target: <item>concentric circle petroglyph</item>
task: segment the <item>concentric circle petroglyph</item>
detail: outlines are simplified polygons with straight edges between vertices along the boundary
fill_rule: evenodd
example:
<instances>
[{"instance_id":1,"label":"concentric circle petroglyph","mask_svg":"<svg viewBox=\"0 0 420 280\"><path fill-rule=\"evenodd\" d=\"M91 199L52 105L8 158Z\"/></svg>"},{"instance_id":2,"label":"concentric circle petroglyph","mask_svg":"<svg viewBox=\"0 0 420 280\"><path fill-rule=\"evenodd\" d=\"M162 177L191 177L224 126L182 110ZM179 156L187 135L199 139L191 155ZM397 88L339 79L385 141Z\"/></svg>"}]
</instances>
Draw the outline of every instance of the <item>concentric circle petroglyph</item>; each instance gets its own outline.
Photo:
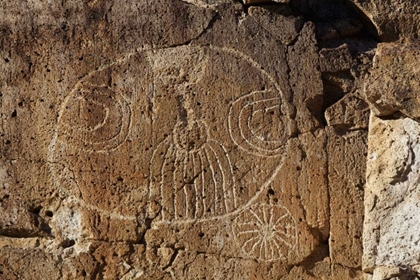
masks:
<instances>
[{"instance_id":1,"label":"concentric circle petroglyph","mask_svg":"<svg viewBox=\"0 0 420 280\"><path fill-rule=\"evenodd\" d=\"M244 210L238 215L233 224L234 230L234 235L243 252L246 256L264 261L273 261L287 258L297 243L297 230L295 221L293 217L285 207L279 205L255 204L249 208Z\"/></svg>"},{"instance_id":2,"label":"concentric circle petroglyph","mask_svg":"<svg viewBox=\"0 0 420 280\"><path fill-rule=\"evenodd\" d=\"M79 148L83 150L99 152L114 149L124 142L128 134L129 125L131 120L131 112L127 102L121 95L115 92L105 85L93 85L85 83L81 83L74 93L65 102L65 107L62 112L59 127L59 131L66 135L66 143L75 148Z\"/></svg>"},{"instance_id":3,"label":"concentric circle petroglyph","mask_svg":"<svg viewBox=\"0 0 420 280\"><path fill-rule=\"evenodd\" d=\"M280 108L282 103L281 99L276 92L270 91L256 91L241 97L233 102L229 112L229 131L234 142L240 147L251 153L261 156L277 156L283 154L285 147L285 143L288 139L287 126L287 116L281 114Z\"/></svg>"},{"instance_id":4,"label":"concentric circle petroglyph","mask_svg":"<svg viewBox=\"0 0 420 280\"><path fill-rule=\"evenodd\" d=\"M88 74L79 81L64 100L59 113L57 124L49 149L49 164L54 183L67 196L73 196L82 205L106 215L134 219L138 216L157 215L155 223L177 223L215 219L236 214L252 205L279 172L286 152L292 118L283 110L291 105L285 101L280 87L272 76L251 58L231 48L208 46L181 46L179 47L137 51L124 55L119 59ZM262 170L254 166L268 166Z\"/></svg>"}]
</instances>

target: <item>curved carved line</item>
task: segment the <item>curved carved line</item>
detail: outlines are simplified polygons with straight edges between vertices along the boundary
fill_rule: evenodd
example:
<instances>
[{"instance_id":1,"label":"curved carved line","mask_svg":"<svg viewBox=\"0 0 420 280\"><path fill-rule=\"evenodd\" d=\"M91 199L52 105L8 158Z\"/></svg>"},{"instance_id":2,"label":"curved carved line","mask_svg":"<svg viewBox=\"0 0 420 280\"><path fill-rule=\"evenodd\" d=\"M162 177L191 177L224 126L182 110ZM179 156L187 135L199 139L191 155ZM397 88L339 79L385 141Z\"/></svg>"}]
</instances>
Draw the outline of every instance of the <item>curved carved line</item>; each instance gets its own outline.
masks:
<instances>
[{"instance_id":1,"label":"curved carved line","mask_svg":"<svg viewBox=\"0 0 420 280\"><path fill-rule=\"evenodd\" d=\"M170 186L173 184L168 184L165 182L169 179L166 179L168 171L167 172L168 167L170 169L171 165L167 164L173 156L174 152L173 145L166 139L159 144L158 144L157 148L153 151L151 161L150 177L148 192L149 201L153 201L159 197L162 209L162 220L166 220L167 211L172 210L168 208L167 204L173 202L172 195L165 190L165 186ZM165 194L170 194L169 198L165 197ZM158 154L162 152L162 156Z\"/></svg>"},{"instance_id":2,"label":"curved carved line","mask_svg":"<svg viewBox=\"0 0 420 280\"><path fill-rule=\"evenodd\" d=\"M184 187L184 180L183 176L185 168L184 164L180 164L184 157L180 156L180 151L179 149L175 149L175 153L174 164L174 170L172 176L172 192L173 196L174 214L174 218L175 220L179 219L180 214L183 218L184 214L181 209L178 208L178 203L182 203L182 201L179 201L182 196L181 189L185 188ZM178 185L181 184L181 186Z\"/></svg>"},{"instance_id":3,"label":"curved carved line","mask_svg":"<svg viewBox=\"0 0 420 280\"><path fill-rule=\"evenodd\" d=\"M208 160L210 170L212 174L214 196L213 207L214 205L214 214L217 215L216 212L217 214L217 181L215 177L215 172L213 168L212 163L210 159L209 152L208 153L207 149L202 149L205 151L207 162Z\"/></svg>"},{"instance_id":4,"label":"curved carved line","mask_svg":"<svg viewBox=\"0 0 420 280\"><path fill-rule=\"evenodd\" d=\"M239 121L239 127L241 135L243 138L248 144L261 151L277 152L280 148L270 149L265 149L257 145L259 144L266 143L274 143L276 144L281 143L279 144L284 143L284 141L278 140L263 140L257 137L250 127L250 118L252 117L245 118L247 119L246 126L243 125L241 121L241 117L243 116L244 112L248 107L252 106L261 101L255 102L254 102L246 104L245 106L241 108L238 119ZM248 140L247 141L247 136L245 136L244 131L248 131L251 134L252 138ZM269 100L278 100L277 98L273 98ZM257 144L252 143L257 141ZM264 102L267 100L260 100ZM263 110L259 110L255 112L258 112Z\"/></svg>"},{"instance_id":5,"label":"curved carved line","mask_svg":"<svg viewBox=\"0 0 420 280\"><path fill-rule=\"evenodd\" d=\"M231 192L229 188L234 186L233 183L233 179L231 183L231 180L233 176L233 175L232 171L230 174L225 174L226 172L224 166L222 161L221 163L220 157L224 159L228 159L227 161L229 162L229 158L227 154L228 153L224 154L224 150L223 150L222 146L217 146L219 145L215 142L214 141L215 147L210 143L209 142L209 147L212 151L216 159L217 163L218 166L222 176L222 183L221 181L222 188L222 192L224 203L225 209L225 213L231 211L231 207L228 206L228 201L229 199L227 195ZM223 153L219 157L216 150L218 148L222 148ZM232 190L232 196L232 197L235 202L235 195Z\"/></svg>"},{"instance_id":6,"label":"curved carved line","mask_svg":"<svg viewBox=\"0 0 420 280\"><path fill-rule=\"evenodd\" d=\"M87 99L91 102L104 108L105 112L105 116L101 123L100 123L97 125L92 129L85 129L77 127L71 127L72 129L81 131L90 132L94 131L104 126L106 123L109 117L109 108L107 107L103 104L92 99ZM77 97L78 100L85 100L85 99L81 97ZM68 124L64 123L62 124L68 126L69 126Z\"/></svg>"},{"instance_id":7,"label":"curved carved line","mask_svg":"<svg viewBox=\"0 0 420 280\"><path fill-rule=\"evenodd\" d=\"M252 96L258 93L265 93L268 91L255 91L239 98L232 103L229 109L228 118L228 123L229 133L231 138L236 145L240 148L248 152L255 154L259 156L265 156L269 157L274 156L278 156L284 148L282 145L280 147L273 149L268 149L261 147L267 141L263 141L254 136L256 139L250 140L248 138L243 132L249 130L251 135L253 136L252 130L245 128L242 120L243 118L244 110L250 106L256 103L266 100L267 99L263 99L255 101L251 101L247 103L243 107L243 103L248 99L252 100ZM278 98L269 98L269 100L278 100ZM283 141L279 141L279 143L283 143ZM254 142L258 144L252 143Z\"/></svg>"},{"instance_id":8,"label":"curved carved line","mask_svg":"<svg viewBox=\"0 0 420 280\"><path fill-rule=\"evenodd\" d=\"M194 213L193 218L197 219L197 214L199 211L199 193L197 185L198 184L196 180L198 179L196 178L194 178L194 189L196 198L195 201L195 209ZM194 176L194 177L198 175L195 174L199 174L199 170L197 170L196 158L194 158L198 155L194 154L192 156L192 168Z\"/></svg>"},{"instance_id":9,"label":"curved carved line","mask_svg":"<svg viewBox=\"0 0 420 280\"><path fill-rule=\"evenodd\" d=\"M262 141L266 143L279 144L285 143L283 142L285 141L277 140L266 140L262 139L256 135L256 132L251 129L251 127L250 123L253 117L253 116L262 111L266 111L265 112L275 108L278 108L279 105L278 105L267 108L256 110L257 111L253 111L252 116L249 116L247 120L247 126L250 133L253 137L259 141ZM245 106L248 107L246 106L251 106L253 105L249 104ZM278 100L277 97L276 100Z\"/></svg>"},{"instance_id":10,"label":"curved carved line","mask_svg":"<svg viewBox=\"0 0 420 280\"><path fill-rule=\"evenodd\" d=\"M128 136L131 125L131 111L130 107L124 98L117 95L114 100L118 103L121 110L121 118L119 121L120 125L117 132L113 136L107 140L101 141L89 141L84 138L86 137L75 137L78 133L73 132L76 130L80 131L81 130L61 121L58 125L57 135L59 135L60 130L65 134L73 137L73 139L69 144L65 141L61 140L60 141L68 145L72 145L72 141L78 147L84 150L91 152L100 152L114 150L124 143L125 140ZM62 109L61 115L59 116L60 120L63 114L64 114L66 109ZM67 99L66 103L62 105L65 106L71 99ZM70 131L66 131L66 129L60 129L60 127L65 127ZM92 130L87 132L92 133Z\"/></svg>"},{"instance_id":11,"label":"curved carved line","mask_svg":"<svg viewBox=\"0 0 420 280\"><path fill-rule=\"evenodd\" d=\"M201 216L204 216L207 210L206 200L205 189L205 177L204 170L201 168L201 188L202 197L203 209L203 215ZM199 156L200 162L201 167L205 166L203 164L203 151L199 151L199 153L197 153L201 156Z\"/></svg>"}]
</instances>

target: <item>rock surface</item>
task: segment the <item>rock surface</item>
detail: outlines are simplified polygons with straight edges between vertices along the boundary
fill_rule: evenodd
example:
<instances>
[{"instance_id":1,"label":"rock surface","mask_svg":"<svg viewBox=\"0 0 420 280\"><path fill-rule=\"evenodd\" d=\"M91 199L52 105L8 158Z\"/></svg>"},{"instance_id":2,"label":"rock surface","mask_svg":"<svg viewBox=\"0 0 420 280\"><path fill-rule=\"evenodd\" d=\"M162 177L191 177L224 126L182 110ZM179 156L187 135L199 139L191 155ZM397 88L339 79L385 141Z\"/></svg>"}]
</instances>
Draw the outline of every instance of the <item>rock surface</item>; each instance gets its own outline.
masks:
<instances>
[{"instance_id":1,"label":"rock surface","mask_svg":"<svg viewBox=\"0 0 420 280\"><path fill-rule=\"evenodd\" d=\"M411 39L398 42L379 44L373 63L373 67L366 79L364 89L364 93L372 111L369 127L369 138L368 143L369 149L367 165L367 183L365 195L365 205L363 268L374 279L418 279L419 251L418 245L420 236L417 220L419 219L418 198L418 178L419 128L418 73L419 41Z\"/></svg>"},{"instance_id":2,"label":"rock surface","mask_svg":"<svg viewBox=\"0 0 420 280\"><path fill-rule=\"evenodd\" d=\"M410 40L379 45L367 32L369 24L343 0L324 0L232 1L228 0L86 1L56 1L4 2L0 6L0 234L0 279L346 279L412 277L419 271L416 221L418 126L417 77L418 41ZM383 2L354 1L376 25L383 40L416 35L403 24L416 23L414 5L395 3L405 11L400 18L384 14ZM387 26L380 23L385 16L393 19Z\"/></svg>"},{"instance_id":3,"label":"rock surface","mask_svg":"<svg viewBox=\"0 0 420 280\"><path fill-rule=\"evenodd\" d=\"M385 43L379 44L374 60L374 65L369 77L366 82L365 91L367 98L376 116L385 116L390 115L396 112L400 112L409 117L415 120L420 120L420 101L418 97L420 93L420 69L418 63L420 59L420 41L415 40L403 43Z\"/></svg>"},{"instance_id":4,"label":"rock surface","mask_svg":"<svg viewBox=\"0 0 420 280\"><path fill-rule=\"evenodd\" d=\"M372 22L376 30L375 30L381 40L386 42L393 41L403 38L417 38L420 34L419 32L420 28L420 19L418 15L420 11L420 5L414 1L394 0L388 1L390 0L348 0L354 5Z\"/></svg>"},{"instance_id":5,"label":"rock surface","mask_svg":"<svg viewBox=\"0 0 420 280\"><path fill-rule=\"evenodd\" d=\"M420 147L419 142L420 125L415 121L408 118L392 120L382 120L376 117L372 117L370 122L369 145L367 168L367 186L365 200L364 247L364 270L372 270L376 267L385 266L392 267L413 266L418 264L420 250L419 246L418 221L420 211L418 199L418 176L419 168L418 155Z\"/></svg>"}]
</instances>

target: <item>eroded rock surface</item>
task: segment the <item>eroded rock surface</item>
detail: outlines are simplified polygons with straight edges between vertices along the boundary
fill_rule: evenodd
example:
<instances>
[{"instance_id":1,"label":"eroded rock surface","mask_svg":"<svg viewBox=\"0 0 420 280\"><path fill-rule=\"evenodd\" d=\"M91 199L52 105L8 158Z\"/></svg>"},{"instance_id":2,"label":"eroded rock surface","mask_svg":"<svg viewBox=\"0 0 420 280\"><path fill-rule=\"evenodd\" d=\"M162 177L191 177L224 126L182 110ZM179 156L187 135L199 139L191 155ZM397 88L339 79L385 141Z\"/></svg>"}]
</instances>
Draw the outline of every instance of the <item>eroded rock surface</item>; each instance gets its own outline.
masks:
<instances>
[{"instance_id":1,"label":"eroded rock surface","mask_svg":"<svg viewBox=\"0 0 420 280\"><path fill-rule=\"evenodd\" d=\"M364 247L364 264L365 270L375 270L374 274L380 273L374 267L392 267L397 268L406 266L411 267L418 264L419 254L418 242L419 238L417 222L419 216L418 197L418 173L419 165L418 161L419 145L419 124L414 120L407 118L392 120L383 120L373 116L370 123L369 150L367 166L367 188L365 200Z\"/></svg>"},{"instance_id":2,"label":"eroded rock surface","mask_svg":"<svg viewBox=\"0 0 420 280\"><path fill-rule=\"evenodd\" d=\"M364 271L368 278L414 277L418 271L418 228L416 221L418 125L417 78L418 42L411 40L378 46L370 32L369 23L344 0L237 1L221 0L118 1L3 3L0 11L0 279L142 279L362 279ZM382 2L351 1L373 22L383 40L417 35L414 29L416 5L397 3L402 12L399 17L385 14ZM385 17L394 19L385 25Z\"/></svg>"},{"instance_id":3,"label":"eroded rock surface","mask_svg":"<svg viewBox=\"0 0 420 280\"><path fill-rule=\"evenodd\" d=\"M418 97L420 93L420 86L419 82L420 74L420 69L418 63L420 56L420 41L415 40L413 41L398 43L387 43L379 44L374 60L374 65L369 77L366 82L365 88L365 92L373 110L376 116L385 116L390 115L396 112L400 112L409 117L418 121L420 118L420 101Z\"/></svg>"},{"instance_id":4,"label":"eroded rock surface","mask_svg":"<svg viewBox=\"0 0 420 280\"><path fill-rule=\"evenodd\" d=\"M420 19L418 15L420 11L420 7L417 3L412 1L396 0L388 1L390 0L348 0L354 5L372 22L380 39L386 42L393 41L404 38L417 38L419 35Z\"/></svg>"}]
</instances>

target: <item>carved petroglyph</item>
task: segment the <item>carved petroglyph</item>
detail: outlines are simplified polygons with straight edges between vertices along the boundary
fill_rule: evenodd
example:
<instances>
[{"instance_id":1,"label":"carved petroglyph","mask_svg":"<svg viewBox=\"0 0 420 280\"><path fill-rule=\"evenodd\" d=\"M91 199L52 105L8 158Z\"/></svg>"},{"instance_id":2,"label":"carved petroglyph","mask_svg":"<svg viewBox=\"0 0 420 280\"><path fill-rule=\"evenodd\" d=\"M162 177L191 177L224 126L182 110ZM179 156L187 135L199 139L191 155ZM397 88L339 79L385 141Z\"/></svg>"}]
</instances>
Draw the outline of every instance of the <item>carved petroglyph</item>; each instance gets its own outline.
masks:
<instances>
[{"instance_id":1,"label":"carved petroglyph","mask_svg":"<svg viewBox=\"0 0 420 280\"><path fill-rule=\"evenodd\" d=\"M224 147L210 137L207 126L204 122L194 120L187 123L180 122L176 124L172 134L159 145L155 151L152 158L150 176L150 198L159 201L162 206L162 220L166 221L188 219L197 219L225 214L234 210L236 206L236 194L232 168L228 154Z\"/></svg>"},{"instance_id":2,"label":"carved petroglyph","mask_svg":"<svg viewBox=\"0 0 420 280\"><path fill-rule=\"evenodd\" d=\"M155 217L154 223L179 223L212 220L234 215L251 206L279 172L287 146L288 134L291 118L287 112L290 104L285 101L280 87L272 76L251 58L231 48L210 46L181 46L179 47L137 51L123 56L119 59L90 73L79 81L63 102L54 135L49 147L49 164L54 181L64 196L73 196L82 206L108 216L133 219L135 215ZM127 200L132 208L130 214L120 212L121 206ZM251 82L243 74L243 69L256 80ZM252 168L266 163L268 167L263 170Z\"/></svg>"},{"instance_id":3,"label":"carved petroglyph","mask_svg":"<svg viewBox=\"0 0 420 280\"><path fill-rule=\"evenodd\" d=\"M277 156L284 152L285 144L288 138L287 127L287 117L281 113L281 100L277 93L270 91L256 91L239 98L234 101L229 111L229 132L234 142L241 148L247 151L260 156Z\"/></svg>"},{"instance_id":4,"label":"carved petroglyph","mask_svg":"<svg viewBox=\"0 0 420 280\"><path fill-rule=\"evenodd\" d=\"M91 85L87 83L83 83L76 89L75 94L71 95L65 102L58 131L64 135L66 144L83 150L99 152L114 149L124 142L128 134L131 120L131 112L127 102L123 97L106 86Z\"/></svg>"},{"instance_id":5,"label":"carved petroglyph","mask_svg":"<svg viewBox=\"0 0 420 280\"><path fill-rule=\"evenodd\" d=\"M255 258L264 261L272 261L287 258L297 243L297 232L296 223L293 217L285 207L279 205L255 204L249 208L244 210L238 215L233 224L235 237L242 250L248 257Z\"/></svg>"}]
</instances>

